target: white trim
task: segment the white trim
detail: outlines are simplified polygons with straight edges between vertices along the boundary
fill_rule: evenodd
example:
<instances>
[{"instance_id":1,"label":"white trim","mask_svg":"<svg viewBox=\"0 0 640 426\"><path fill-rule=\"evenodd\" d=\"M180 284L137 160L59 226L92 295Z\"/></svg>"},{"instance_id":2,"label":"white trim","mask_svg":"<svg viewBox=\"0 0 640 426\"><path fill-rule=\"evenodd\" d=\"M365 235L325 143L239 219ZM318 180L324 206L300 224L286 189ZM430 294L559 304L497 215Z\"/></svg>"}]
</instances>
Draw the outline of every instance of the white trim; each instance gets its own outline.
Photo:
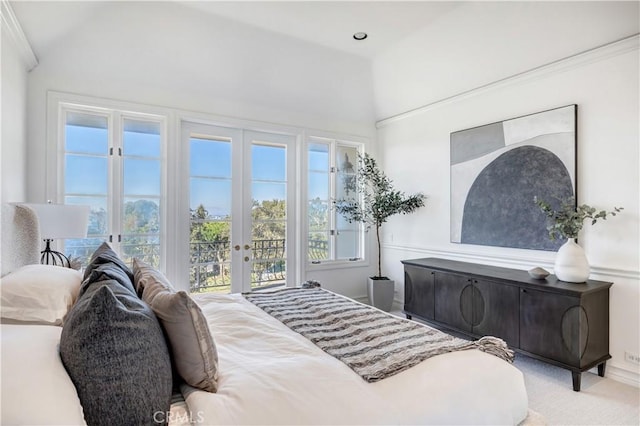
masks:
<instances>
[{"instance_id":1,"label":"white trim","mask_svg":"<svg viewBox=\"0 0 640 426\"><path fill-rule=\"evenodd\" d=\"M6 30L11 39L18 50L25 63L27 71L30 71L39 64L38 60L17 18L14 13L12 8L8 0L0 0L1 5L0 12L2 28Z\"/></svg>"},{"instance_id":2,"label":"white trim","mask_svg":"<svg viewBox=\"0 0 640 426\"><path fill-rule=\"evenodd\" d=\"M633 386L640 389L640 374L635 372L624 369L611 365L607 365L606 370L605 377Z\"/></svg>"},{"instance_id":3,"label":"white trim","mask_svg":"<svg viewBox=\"0 0 640 426\"><path fill-rule=\"evenodd\" d=\"M552 269L554 265L554 259L555 253L551 252L546 253L546 256L535 256L527 257L501 254L497 255L483 255L461 251L435 249L387 244L383 244L382 249L417 253L417 256L428 257L433 256L462 261L469 261L473 263L493 264L497 264L520 269L534 266L538 266ZM599 267L600 266L591 266L591 274L606 277L618 277L636 280L640 280L640 271L624 269Z\"/></svg>"},{"instance_id":4,"label":"white trim","mask_svg":"<svg viewBox=\"0 0 640 426\"><path fill-rule=\"evenodd\" d=\"M592 63L607 59L611 57L621 55L640 48L640 35L636 34L629 37L600 46L536 67L477 87L430 103L377 121L375 128L379 129L388 125L423 113L448 104L482 94L488 91L543 78Z\"/></svg>"}]
</instances>

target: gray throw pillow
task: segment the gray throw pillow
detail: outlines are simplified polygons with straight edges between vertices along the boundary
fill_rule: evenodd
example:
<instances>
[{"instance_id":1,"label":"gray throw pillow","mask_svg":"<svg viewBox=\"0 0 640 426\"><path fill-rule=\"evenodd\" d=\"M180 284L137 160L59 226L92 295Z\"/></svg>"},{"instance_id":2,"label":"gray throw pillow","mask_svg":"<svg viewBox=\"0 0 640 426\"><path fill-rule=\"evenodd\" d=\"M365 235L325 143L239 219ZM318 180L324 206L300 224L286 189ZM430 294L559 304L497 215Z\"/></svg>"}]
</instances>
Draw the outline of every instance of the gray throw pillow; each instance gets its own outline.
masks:
<instances>
[{"instance_id":1,"label":"gray throw pillow","mask_svg":"<svg viewBox=\"0 0 640 426\"><path fill-rule=\"evenodd\" d=\"M173 363L178 374L188 384L196 388L211 392L217 392L218 364L218 358L215 344L204 315L199 307L186 292L182 291L177 292L163 274L144 262L134 258L133 267L136 288L141 297L154 311L165 331L171 350Z\"/></svg>"},{"instance_id":2,"label":"gray throw pillow","mask_svg":"<svg viewBox=\"0 0 640 426\"><path fill-rule=\"evenodd\" d=\"M160 325L152 310L132 290L133 286L117 261L109 263L102 258L97 265L91 265L91 271L83 284L83 292L69 313L63 328L60 343L61 359L75 386L82 405L86 422L90 425L150 425L165 420L170 407L172 390L172 375L169 351Z\"/></svg>"}]
</instances>

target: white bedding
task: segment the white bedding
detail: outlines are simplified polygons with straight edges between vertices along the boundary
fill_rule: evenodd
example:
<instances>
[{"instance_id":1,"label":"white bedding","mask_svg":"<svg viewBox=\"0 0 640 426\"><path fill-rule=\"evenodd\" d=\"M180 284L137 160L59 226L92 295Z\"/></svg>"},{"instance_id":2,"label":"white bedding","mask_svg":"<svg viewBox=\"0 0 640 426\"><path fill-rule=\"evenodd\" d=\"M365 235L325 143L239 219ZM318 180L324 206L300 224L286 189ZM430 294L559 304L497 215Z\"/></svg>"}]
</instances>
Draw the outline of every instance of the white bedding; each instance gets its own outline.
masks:
<instances>
[{"instance_id":1,"label":"white bedding","mask_svg":"<svg viewBox=\"0 0 640 426\"><path fill-rule=\"evenodd\" d=\"M325 353L310 342L238 295L209 295L194 296L207 317L209 326L217 344L219 357L219 389L217 393L210 393L183 386L183 392L194 421L206 424L518 424L526 417L528 404L522 373L510 364L494 356L475 350L464 351L433 357L410 369L376 383L367 383L341 362Z\"/></svg>"},{"instance_id":2,"label":"white bedding","mask_svg":"<svg viewBox=\"0 0 640 426\"><path fill-rule=\"evenodd\" d=\"M1 402L1 424L6 425L85 425L82 409L76 390L59 357L58 348L62 327L46 325L10 325L2 324L0 328L2 339L2 360L1 377L2 381Z\"/></svg>"}]
</instances>

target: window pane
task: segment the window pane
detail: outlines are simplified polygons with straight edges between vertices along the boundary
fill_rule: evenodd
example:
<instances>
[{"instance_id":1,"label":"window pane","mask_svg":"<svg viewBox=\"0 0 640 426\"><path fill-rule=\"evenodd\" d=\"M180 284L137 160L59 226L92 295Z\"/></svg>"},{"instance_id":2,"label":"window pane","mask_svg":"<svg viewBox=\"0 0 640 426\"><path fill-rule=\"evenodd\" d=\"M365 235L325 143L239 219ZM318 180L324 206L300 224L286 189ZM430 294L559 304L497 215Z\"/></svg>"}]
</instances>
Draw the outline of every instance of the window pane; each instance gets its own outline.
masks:
<instances>
[{"instance_id":1,"label":"window pane","mask_svg":"<svg viewBox=\"0 0 640 426\"><path fill-rule=\"evenodd\" d=\"M286 148L277 146L269 146L252 144L252 177L254 181L258 180L263 181L278 181L282 182L286 180Z\"/></svg>"},{"instance_id":2,"label":"window pane","mask_svg":"<svg viewBox=\"0 0 640 426\"><path fill-rule=\"evenodd\" d=\"M106 155L108 151L108 122L106 117L81 113L69 112L66 117L65 134L65 150L79 153L98 154Z\"/></svg>"},{"instance_id":3,"label":"window pane","mask_svg":"<svg viewBox=\"0 0 640 426\"><path fill-rule=\"evenodd\" d=\"M161 139L160 135L161 125L157 122L153 122L125 119L124 124L123 143L124 155L129 156L160 157L161 153Z\"/></svg>"},{"instance_id":4,"label":"window pane","mask_svg":"<svg viewBox=\"0 0 640 426\"><path fill-rule=\"evenodd\" d=\"M329 206L328 202L323 202L319 200L311 200L308 205L308 224L310 232L317 232L315 231L327 232L329 229Z\"/></svg>"},{"instance_id":5,"label":"window pane","mask_svg":"<svg viewBox=\"0 0 640 426\"><path fill-rule=\"evenodd\" d=\"M190 178L190 208L193 212L201 206L208 212L209 217L220 218L231 217L231 180L221 180L197 178Z\"/></svg>"},{"instance_id":6,"label":"window pane","mask_svg":"<svg viewBox=\"0 0 640 426\"><path fill-rule=\"evenodd\" d=\"M320 171L327 172L329 169L329 145L325 144L308 144L308 167L309 171Z\"/></svg>"},{"instance_id":7,"label":"window pane","mask_svg":"<svg viewBox=\"0 0 640 426\"><path fill-rule=\"evenodd\" d=\"M229 141L192 138L190 140L190 172L191 176L226 178L231 178L231 145Z\"/></svg>"},{"instance_id":8,"label":"window pane","mask_svg":"<svg viewBox=\"0 0 640 426\"><path fill-rule=\"evenodd\" d=\"M161 164L159 160L149 160L124 158L124 195L151 195L160 196L161 186Z\"/></svg>"},{"instance_id":9,"label":"window pane","mask_svg":"<svg viewBox=\"0 0 640 426\"><path fill-rule=\"evenodd\" d=\"M318 260L325 260L329 259L329 236L328 232L315 232L309 233L308 242L308 256L309 260L313 261Z\"/></svg>"},{"instance_id":10,"label":"window pane","mask_svg":"<svg viewBox=\"0 0 640 426\"><path fill-rule=\"evenodd\" d=\"M277 200L283 203L286 198L286 183L272 183L256 182L254 181L252 185L252 196L255 201L259 203L263 203L266 201L273 201Z\"/></svg>"},{"instance_id":11,"label":"window pane","mask_svg":"<svg viewBox=\"0 0 640 426\"><path fill-rule=\"evenodd\" d=\"M337 146L337 156L336 160L337 168L336 197L339 199L354 199L357 197L356 190L356 175L358 163L358 151L356 147L342 146Z\"/></svg>"},{"instance_id":12,"label":"window pane","mask_svg":"<svg viewBox=\"0 0 640 426\"><path fill-rule=\"evenodd\" d=\"M338 232L338 235L336 237L336 255L338 259L351 259L360 257L359 250L359 234L356 232L346 231Z\"/></svg>"},{"instance_id":13,"label":"window pane","mask_svg":"<svg viewBox=\"0 0 640 426\"><path fill-rule=\"evenodd\" d=\"M140 259L154 267L158 267L160 263L160 241L159 236L126 236L122 238L121 245L122 252L121 255L122 259L127 265L131 266L134 258Z\"/></svg>"},{"instance_id":14,"label":"window pane","mask_svg":"<svg viewBox=\"0 0 640 426\"><path fill-rule=\"evenodd\" d=\"M191 137L190 142L190 208L191 212L190 233L190 288L192 292L229 292L231 283L231 207L232 203L231 160L231 142L224 139Z\"/></svg>"},{"instance_id":15,"label":"window pane","mask_svg":"<svg viewBox=\"0 0 640 426\"><path fill-rule=\"evenodd\" d=\"M309 172L309 182L308 195L309 199L316 199L327 200L330 198L329 193L329 174L325 172L324 173L318 172Z\"/></svg>"},{"instance_id":16,"label":"window pane","mask_svg":"<svg viewBox=\"0 0 640 426\"><path fill-rule=\"evenodd\" d=\"M155 234L159 233L160 229L159 199L139 199L125 198L124 203L123 232L127 234Z\"/></svg>"},{"instance_id":17,"label":"window pane","mask_svg":"<svg viewBox=\"0 0 640 426\"><path fill-rule=\"evenodd\" d=\"M65 157L65 174L64 178L65 184L65 194L106 195L108 186L108 175L107 173L108 161L106 157L81 156L67 154Z\"/></svg>"},{"instance_id":18,"label":"window pane","mask_svg":"<svg viewBox=\"0 0 640 426\"><path fill-rule=\"evenodd\" d=\"M190 230L190 287L192 292L210 291L229 292L231 282L231 256L230 233L230 221L217 221L207 220L206 212L201 209L192 212Z\"/></svg>"}]
</instances>

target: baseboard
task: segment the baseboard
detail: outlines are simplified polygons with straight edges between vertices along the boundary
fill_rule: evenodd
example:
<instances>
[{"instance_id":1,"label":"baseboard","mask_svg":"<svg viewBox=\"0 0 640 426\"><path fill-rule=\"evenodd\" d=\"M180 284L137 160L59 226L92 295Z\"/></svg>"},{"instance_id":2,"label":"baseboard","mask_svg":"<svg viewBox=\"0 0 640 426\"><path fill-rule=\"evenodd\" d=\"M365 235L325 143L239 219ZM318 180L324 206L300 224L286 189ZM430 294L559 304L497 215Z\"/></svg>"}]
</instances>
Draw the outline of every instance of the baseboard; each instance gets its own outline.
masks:
<instances>
[{"instance_id":1,"label":"baseboard","mask_svg":"<svg viewBox=\"0 0 640 426\"><path fill-rule=\"evenodd\" d=\"M640 389L640 374L627 370L622 369L614 366L607 365L606 370L605 377L610 378L619 382L627 384L635 387Z\"/></svg>"}]
</instances>

